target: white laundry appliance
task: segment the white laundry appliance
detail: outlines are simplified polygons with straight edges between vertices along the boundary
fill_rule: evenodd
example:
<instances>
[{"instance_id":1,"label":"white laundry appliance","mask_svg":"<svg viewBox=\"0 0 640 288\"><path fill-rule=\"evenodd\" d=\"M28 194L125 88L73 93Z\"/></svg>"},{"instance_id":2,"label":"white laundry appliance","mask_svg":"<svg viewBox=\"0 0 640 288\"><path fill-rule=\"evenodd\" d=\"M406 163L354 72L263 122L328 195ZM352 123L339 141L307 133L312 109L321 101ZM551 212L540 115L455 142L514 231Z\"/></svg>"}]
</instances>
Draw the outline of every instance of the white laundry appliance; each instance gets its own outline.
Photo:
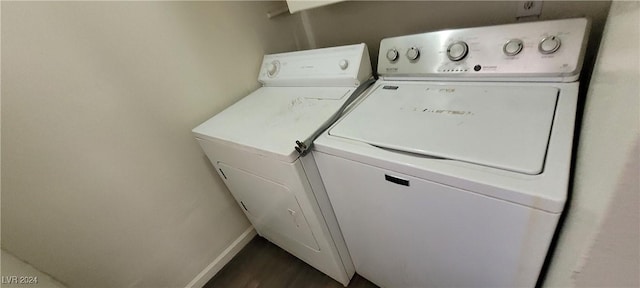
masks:
<instances>
[{"instance_id":1,"label":"white laundry appliance","mask_svg":"<svg viewBox=\"0 0 640 288\"><path fill-rule=\"evenodd\" d=\"M263 86L194 129L195 137L259 235L265 238L346 286L354 273L354 268L313 159L313 155L300 148L310 144L314 137L333 122L342 107L364 87L356 88L372 76L369 54L365 44L354 45L268 55L264 56L258 79Z\"/></svg>"},{"instance_id":2,"label":"white laundry appliance","mask_svg":"<svg viewBox=\"0 0 640 288\"><path fill-rule=\"evenodd\" d=\"M570 19L443 31L382 39L378 65L380 79L354 105L352 109L314 142L314 156L358 274L383 287L531 287L535 286L567 198L578 91L578 83L589 27L587 19Z\"/></svg>"}]
</instances>

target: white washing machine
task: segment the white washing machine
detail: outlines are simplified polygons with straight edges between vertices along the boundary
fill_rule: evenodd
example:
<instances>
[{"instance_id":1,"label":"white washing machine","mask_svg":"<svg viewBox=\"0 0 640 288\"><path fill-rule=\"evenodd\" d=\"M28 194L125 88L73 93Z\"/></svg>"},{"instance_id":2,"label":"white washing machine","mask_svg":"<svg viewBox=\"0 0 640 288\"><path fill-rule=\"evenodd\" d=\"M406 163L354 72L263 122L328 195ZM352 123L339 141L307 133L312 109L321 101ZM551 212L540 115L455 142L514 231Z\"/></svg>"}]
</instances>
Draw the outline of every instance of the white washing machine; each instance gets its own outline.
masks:
<instances>
[{"instance_id":1,"label":"white washing machine","mask_svg":"<svg viewBox=\"0 0 640 288\"><path fill-rule=\"evenodd\" d=\"M579 77L590 23L585 18L443 31L390 38L381 41L378 71L380 78L352 109L314 142L314 156L358 274L383 287L535 287L553 235L567 198Z\"/></svg>"},{"instance_id":2,"label":"white washing machine","mask_svg":"<svg viewBox=\"0 0 640 288\"><path fill-rule=\"evenodd\" d=\"M356 91L359 86L372 76L369 54L365 44L346 46L268 55L264 57L258 80L265 85L192 130L200 145L248 218L260 235L346 286L354 273L354 268L316 167L312 153L307 153L303 158L296 150L296 141L309 144L319 129L323 129L333 122L332 118Z\"/></svg>"}]
</instances>

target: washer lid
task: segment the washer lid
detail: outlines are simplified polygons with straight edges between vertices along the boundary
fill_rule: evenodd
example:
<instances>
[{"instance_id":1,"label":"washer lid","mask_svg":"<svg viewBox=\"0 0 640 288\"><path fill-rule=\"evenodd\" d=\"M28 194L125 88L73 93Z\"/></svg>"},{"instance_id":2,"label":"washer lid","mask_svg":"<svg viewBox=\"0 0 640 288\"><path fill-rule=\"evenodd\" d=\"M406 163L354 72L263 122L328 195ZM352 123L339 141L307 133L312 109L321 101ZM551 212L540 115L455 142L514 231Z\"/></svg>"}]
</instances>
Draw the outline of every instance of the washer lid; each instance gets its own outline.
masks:
<instances>
[{"instance_id":1,"label":"washer lid","mask_svg":"<svg viewBox=\"0 0 640 288\"><path fill-rule=\"evenodd\" d=\"M244 149L281 161L292 162L298 158L298 153L294 150L296 140L304 141L308 138L337 112L341 106L348 98L354 87L262 87L252 93L192 130L198 138L213 140L221 140L234 145L244 146Z\"/></svg>"},{"instance_id":2,"label":"washer lid","mask_svg":"<svg viewBox=\"0 0 640 288\"><path fill-rule=\"evenodd\" d=\"M540 87L444 85L434 85L415 83L382 83L350 113L330 130L329 134L368 143L379 147L433 157L463 161L528 174L538 174L542 172L559 89L551 87Z\"/></svg>"}]
</instances>

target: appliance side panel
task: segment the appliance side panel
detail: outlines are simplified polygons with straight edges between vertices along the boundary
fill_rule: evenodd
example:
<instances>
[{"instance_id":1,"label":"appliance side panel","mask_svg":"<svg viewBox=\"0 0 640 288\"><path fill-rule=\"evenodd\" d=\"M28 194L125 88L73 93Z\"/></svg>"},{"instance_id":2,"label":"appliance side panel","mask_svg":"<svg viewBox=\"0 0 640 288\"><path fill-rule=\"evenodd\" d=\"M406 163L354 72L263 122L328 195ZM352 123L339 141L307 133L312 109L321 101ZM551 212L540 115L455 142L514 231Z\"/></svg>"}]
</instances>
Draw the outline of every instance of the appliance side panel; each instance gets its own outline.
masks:
<instances>
[{"instance_id":1,"label":"appliance side panel","mask_svg":"<svg viewBox=\"0 0 640 288\"><path fill-rule=\"evenodd\" d=\"M352 277L355 272L355 268L350 255L336 217L320 175L315 160L314 153L310 153L301 158L304 172L307 176L309 183L318 206L319 211L325 220L327 229L330 234L344 267L348 280Z\"/></svg>"},{"instance_id":2,"label":"appliance side panel","mask_svg":"<svg viewBox=\"0 0 640 288\"><path fill-rule=\"evenodd\" d=\"M316 153L316 160L324 183L358 273L380 286L389 287L533 287L536 282L559 216L524 206L480 195L459 189L321 153Z\"/></svg>"}]
</instances>

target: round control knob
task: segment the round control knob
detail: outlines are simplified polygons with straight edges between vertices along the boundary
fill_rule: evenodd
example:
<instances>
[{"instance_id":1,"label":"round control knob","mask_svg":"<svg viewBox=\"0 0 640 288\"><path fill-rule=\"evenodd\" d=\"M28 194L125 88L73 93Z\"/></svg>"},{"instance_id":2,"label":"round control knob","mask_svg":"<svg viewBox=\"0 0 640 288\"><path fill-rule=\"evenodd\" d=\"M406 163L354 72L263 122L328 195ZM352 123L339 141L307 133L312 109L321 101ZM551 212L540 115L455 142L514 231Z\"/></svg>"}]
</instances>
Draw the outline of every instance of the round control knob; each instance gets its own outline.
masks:
<instances>
[{"instance_id":1,"label":"round control knob","mask_svg":"<svg viewBox=\"0 0 640 288\"><path fill-rule=\"evenodd\" d=\"M551 54L555 52L560 48L561 44L561 42L559 38L555 36L550 36L543 38L540 42L538 47L539 51L543 54Z\"/></svg>"},{"instance_id":2,"label":"round control knob","mask_svg":"<svg viewBox=\"0 0 640 288\"><path fill-rule=\"evenodd\" d=\"M392 62L396 61L398 59L399 55L398 51L395 49L389 49L386 54L387 59Z\"/></svg>"},{"instance_id":3,"label":"round control knob","mask_svg":"<svg viewBox=\"0 0 640 288\"><path fill-rule=\"evenodd\" d=\"M270 77L272 77L276 75L279 69L279 63L276 59L276 61L272 61L271 63L267 64L267 75Z\"/></svg>"},{"instance_id":4,"label":"round control knob","mask_svg":"<svg viewBox=\"0 0 640 288\"><path fill-rule=\"evenodd\" d=\"M420 57L420 53L419 49L415 47L412 47L408 49L406 53L407 58L412 61L416 60Z\"/></svg>"},{"instance_id":5,"label":"round control knob","mask_svg":"<svg viewBox=\"0 0 640 288\"><path fill-rule=\"evenodd\" d=\"M344 59L339 62L339 67L343 70L347 69L349 64L348 60Z\"/></svg>"},{"instance_id":6,"label":"round control knob","mask_svg":"<svg viewBox=\"0 0 640 288\"><path fill-rule=\"evenodd\" d=\"M447 55L450 60L455 61L459 61L463 59L467 56L468 50L468 46L465 42L461 41L450 44L447 49Z\"/></svg>"},{"instance_id":7,"label":"round control knob","mask_svg":"<svg viewBox=\"0 0 640 288\"><path fill-rule=\"evenodd\" d=\"M522 51L523 47L523 43L522 40L518 39L511 39L504 44L503 49L504 54L508 56L514 56L518 54Z\"/></svg>"}]
</instances>

